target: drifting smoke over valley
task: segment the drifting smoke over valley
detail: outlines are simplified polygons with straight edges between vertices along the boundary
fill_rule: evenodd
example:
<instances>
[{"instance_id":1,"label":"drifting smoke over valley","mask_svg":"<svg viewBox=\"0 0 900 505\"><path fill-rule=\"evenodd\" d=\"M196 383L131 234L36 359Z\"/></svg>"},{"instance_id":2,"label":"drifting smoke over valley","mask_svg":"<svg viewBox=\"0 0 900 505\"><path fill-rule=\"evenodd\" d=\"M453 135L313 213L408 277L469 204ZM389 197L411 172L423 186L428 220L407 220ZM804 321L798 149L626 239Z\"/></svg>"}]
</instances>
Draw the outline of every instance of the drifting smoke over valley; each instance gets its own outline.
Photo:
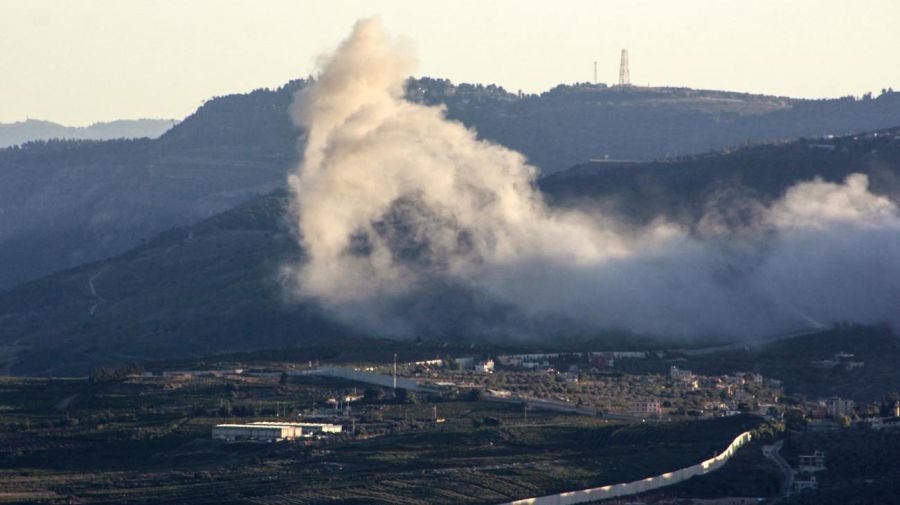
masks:
<instances>
[{"instance_id":1,"label":"drifting smoke over valley","mask_svg":"<svg viewBox=\"0 0 900 505\"><path fill-rule=\"evenodd\" d=\"M797 330L842 321L900 323L900 211L890 199L869 193L866 175L852 175L842 184L813 180L795 185L771 206L747 204L753 219L738 229L709 214L693 232L662 217L641 228L627 227L614 216L548 207L534 184L538 172L517 152L477 139L476 133L445 117L444 110L404 100L404 81L415 65L410 48L387 37L378 20L365 20L325 63L318 79L295 97L294 119L309 132L302 164L290 180L297 233L306 254L303 264L289 266L293 288L299 296L314 299L341 319L369 331L395 335L434 334L533 335L559 328L585 332L614 329L661 336L717 335L747 337Z\"/></svg>"}]
</instances>

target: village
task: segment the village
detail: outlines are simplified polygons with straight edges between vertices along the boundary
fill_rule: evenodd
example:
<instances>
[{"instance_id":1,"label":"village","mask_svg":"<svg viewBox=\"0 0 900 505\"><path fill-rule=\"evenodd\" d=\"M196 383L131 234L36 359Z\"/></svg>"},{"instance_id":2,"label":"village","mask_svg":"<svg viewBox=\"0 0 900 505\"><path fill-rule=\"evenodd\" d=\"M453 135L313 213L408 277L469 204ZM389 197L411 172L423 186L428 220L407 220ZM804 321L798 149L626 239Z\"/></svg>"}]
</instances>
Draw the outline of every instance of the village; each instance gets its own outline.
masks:
<instances>
[{"instance_id":1,"label":"village","mask_svg":"<svg viewBox=\"0 0 900 505\"><path fill-rule=\"evenodd\" d=\"M877 429L894 427L900 414L900 404L894 396L879 403L862 404L840 397L813 399L785 395L782 381L751 372L735 372L719 375L702 375L670 363L680 361L662 351L606 351L592 352L501 354L494 356L464 356L389 363L322 366L317 362L290 365L287 371L246 371L242 369L207 371L162 371L166 377L185 377L195 375L229 375L251 377L332 377L359 384L368 394L354 392L321 399L319 409L311 411L314 416L343 416L345 423L359 411L353 407L372 403L373 398L399 401L403 403L418 402L417 394L437 398L463 398L520 405L523 410L543 410L602 417L627 422L659 422L680 419L706 419L747 414L819 431L848 427L854 423ZM851 362L853 368L864 365L849 361L853 354L843 353L835 359L838 367ZM306 429L304 438L323 431Z\"/></svg>"},{"instance_id":2,"label":"village","mask_svg":"<svg viewBox=\"0 0 900 505\"><path fill-rule=\"evenodd\" d=\"M501 470L510 474L509 489L497 490L497 504L507 497L537 495L541 489L580 489L602 482L626 482L676 469L690 469L710 456L751 438L750 448L738 450L737 468L779 468L786 495L829 486L844 472L844 455L860 446L872 455L900 425L900 406L895 395L874 403L835 396L807 397L757 370L710 373L704 362L683 351L592 351L505 353L463 348L409 352L400 346L368 359L228 359L103 369L81 379L9 379L0 393L0 404L28 402L29 410L9 411L0 418L10 434L0 440L0 461L12 467L51 468L60 460L86 465L79 451L86 446L135 469L122 479L144 480L144 464L131 459L131 453L151 453L177 461L187 454L205 493L214 493L237 476L247 485L261 490L269 480L258 480L256 459L276 466L279 481L318 482L310 496L316 499L331 495L331 475L350 474L352 485L373 492L365 483L367 467L409 482L409 494L428 487L432 475L472 478L473 496ZM209 462L231 457L230 474L205 475ZM848 369L843 362L860 360L841 351L836 373L858 374L865 366ZM152 481L161 492L182 477L178 470ZM94 488L66 480L68 493L89 494ZM600 474L578 472L586 460L600 462ZM451 503L459 481L454 479L442 501ZM723 482L736 479L729 463L720 475ZM775 491L754 483L756 496L769 496ZM20 491L47 489L37 480ZM410 465L429 469L410 477ZM662 450L646 441L667 440ZM187 483L179 496L194 492ZM298 475L294 464L305 465Z\"/></svg>"}]
</instances>

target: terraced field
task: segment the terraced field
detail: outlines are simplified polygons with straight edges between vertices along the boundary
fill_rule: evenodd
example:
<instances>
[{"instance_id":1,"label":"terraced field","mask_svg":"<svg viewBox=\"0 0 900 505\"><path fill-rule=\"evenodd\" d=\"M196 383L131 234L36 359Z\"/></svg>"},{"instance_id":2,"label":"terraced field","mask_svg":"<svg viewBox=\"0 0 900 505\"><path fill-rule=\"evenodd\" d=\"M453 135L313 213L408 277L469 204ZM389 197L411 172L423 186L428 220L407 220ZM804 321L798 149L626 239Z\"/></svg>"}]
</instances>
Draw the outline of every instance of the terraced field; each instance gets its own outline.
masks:
<instances>
[{"instance_id":1,"label":"terraced field","mask_svg":"<svg viewBox=\"0 0 900 505\"><path fill-rule=\"evenodd\" d=\"M526 418L521 406L441 397L423 397L413 404L381 400L354 406L355 423L344 417L348 429L355 424L358 433L320 442L289 442L273 444L227 444L209 439L209 429L215 423L275 417L274 412L295 414L317 408L321 398L352 392L354 385L331 380L303 379L284 385L276 378L139 379L97 384L77 380L7 379L0 381L0 490L0 502L129 504L172 503L186 504L421 503L495 503L512 499L635 479L693 464L722 449L737 434L758 424L756 419L740 417L703 421L624 425L597 418L531 411ZM434 409L445 422L433 423Z\"/></svg>"}]
</instances>

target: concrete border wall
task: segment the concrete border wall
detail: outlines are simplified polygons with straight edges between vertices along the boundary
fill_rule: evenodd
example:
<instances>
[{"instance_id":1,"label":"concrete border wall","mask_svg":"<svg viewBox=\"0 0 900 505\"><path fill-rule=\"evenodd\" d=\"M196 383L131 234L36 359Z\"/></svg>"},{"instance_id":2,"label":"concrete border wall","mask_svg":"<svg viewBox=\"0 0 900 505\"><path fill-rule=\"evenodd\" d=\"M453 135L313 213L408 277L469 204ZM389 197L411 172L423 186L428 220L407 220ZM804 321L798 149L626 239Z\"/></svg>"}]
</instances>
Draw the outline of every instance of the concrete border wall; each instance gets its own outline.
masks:
<instances>
[{"instance_id":1,"label":"concrete border wall","mask_svg":"<svg viewBox=\"0 0 900 505\"><path fill-rule=\"evenodd\" d=\"M638 494L683 482L693 477L711 472L721 468L736 451L751 440L751 432L744 432L734 439L724 451L712 458L695 465L641 480L573 491L548 496L522 499L509 502L502 505L566 505L591 502L618 497Z\"/></svg>"}]
</instances>

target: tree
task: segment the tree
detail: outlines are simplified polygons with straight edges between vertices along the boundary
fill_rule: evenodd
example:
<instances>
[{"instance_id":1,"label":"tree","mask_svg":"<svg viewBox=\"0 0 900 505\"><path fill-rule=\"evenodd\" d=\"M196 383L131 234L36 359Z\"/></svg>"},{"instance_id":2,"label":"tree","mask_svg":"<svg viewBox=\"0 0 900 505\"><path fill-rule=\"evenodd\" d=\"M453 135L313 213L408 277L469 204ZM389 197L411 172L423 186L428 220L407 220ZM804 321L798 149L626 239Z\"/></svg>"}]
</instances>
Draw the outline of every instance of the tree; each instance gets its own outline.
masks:
<instances>
[{"instance_id":1,"label":"tree","mask_svg":"<svg viewBox=\"0 0 900 505\"><path fill-rule=\"evenodd\" d=\"M379 388L367 388L364 392L364 400L368 402L375 402L380 400L384 398L384 391Z\"/></svg>"},{"instance_id":2,"label":"tree","mask_svg":"<svg viewBox=\"0 0 900 505\"><path fill-rule=\"evenodd\" d=\"M483 391L478 388L472 388L465 394L465 399L469 401L478 401L482 400L483 396Z\"/></svg>"},{"instance_id":3,"label":"tree","mask_svg":"<svg viewBox=\"0 0 900 505\"><path fill-rule=\"evenodd\" d=\"M279 384L282 385L287 385L289 381L289 376L287 372L283 371L280 376L279 380Z\"/></svg>"},{"instance_id":4,"label":"tree","mask_svg":"<svg viewBox=\"0 0 900 505\"><path fill-rule=\"evenodd\" d=\"M483 422L485 426L494 427L500 426L502 423L501 419L493 417L487 416L483 418Z\"/></svg>"},{"instance_id":5,"label":"tree","mask_svg":"<svg viewBox=\"0 0 900 505\"><path fill-rule=\"evenodd\" d=\"M839 415L837 420L840 426L845 429L850 427L851 425L851 420L849 416L845 415Z\"/></svg>"},{"instance_id":6,"label":"tree","mask_svg":"<svg viewBox=\"0 0 900 505\"><path fill-rule=\"evenodd\" d=\"M805 427L806 423L804 414L801 410L797 409L790 409L785 412L784 417L784 421L787 428L793 430L801 430Z\"/></svg>"},{"instance_id":7,"label":"tree","mask_svg":"<svg viewBox=\"0 0 900 505\"><path fill-rule=\"evenodd\" d=\"M418 399L415 392L411 391L406 388L398 388L396 391L396 398L398 402L403 403L417 403Z\"/></svg>"},{"instance_id":8,"label":"tree","mask_svg":"<svg viewBox=\"0 0 900 505\"><path fill-rule=\"evenodd\" d=\"M143 373L143 368L138 365L129 365L113 369L102 367L94 370L88 378L88 383L95 384L109 382L122 381L126 379L131 375L137 375Z\"/></svg>"}]
</instances>

